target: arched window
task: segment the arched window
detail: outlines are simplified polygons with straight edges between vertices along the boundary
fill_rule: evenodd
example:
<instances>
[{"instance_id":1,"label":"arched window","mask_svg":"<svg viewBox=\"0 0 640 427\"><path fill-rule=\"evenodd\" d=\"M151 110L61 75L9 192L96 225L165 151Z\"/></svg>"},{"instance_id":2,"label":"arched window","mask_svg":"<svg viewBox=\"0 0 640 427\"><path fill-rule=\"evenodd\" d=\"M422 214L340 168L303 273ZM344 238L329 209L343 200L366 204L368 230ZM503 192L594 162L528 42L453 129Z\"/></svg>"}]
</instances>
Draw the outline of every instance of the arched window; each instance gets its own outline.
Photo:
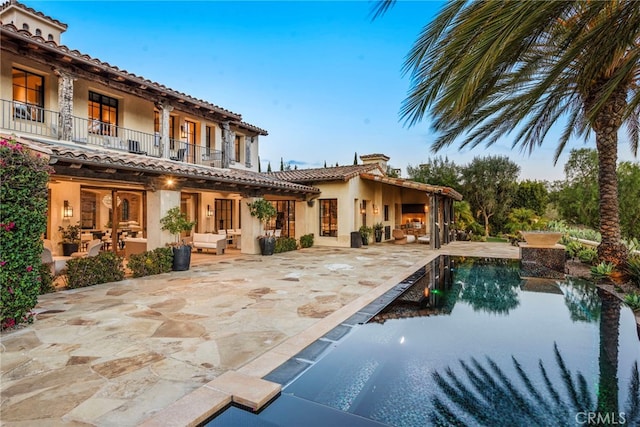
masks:
<instances>
[{"instance_id":1,"label":"arched window","mask_svg":"<svg viewBox=\"0 0 640 427\"><path fill-rule=\"evenodd\" d=\"M37 36L41 36L42 34L41 30L37 28L35 32L36 37Z\"/></svg>"},{"instance_id":2,"label":"arched window","mask_svg":"<svg viewBox=\"0 0 640 427\"><path fill-rule=\"evenodd\" d=\"M27 31L29 30L29 25L26 23L25 22L22 26L23 31L24 30L28 30Z\"/></svg>"},{"instance_id":3,"label":"arched window","mask_svg":"<svg viewBox=\"0 0 640 427\"><path fill-rule=\"evenodd\" d=\"M54 41L54 36L52 34L48 34L48 41Z\"/></svg>"}]
</instances>

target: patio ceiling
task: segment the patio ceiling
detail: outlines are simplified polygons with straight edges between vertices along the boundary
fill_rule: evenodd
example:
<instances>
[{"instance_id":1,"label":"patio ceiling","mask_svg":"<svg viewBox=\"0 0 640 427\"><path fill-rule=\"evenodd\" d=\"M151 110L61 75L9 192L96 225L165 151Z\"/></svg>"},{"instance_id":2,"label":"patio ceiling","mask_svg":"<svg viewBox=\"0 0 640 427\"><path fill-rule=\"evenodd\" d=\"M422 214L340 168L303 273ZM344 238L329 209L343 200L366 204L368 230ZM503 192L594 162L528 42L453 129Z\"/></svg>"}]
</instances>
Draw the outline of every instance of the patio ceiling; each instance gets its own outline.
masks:
<instances>
[{"instance_id":1,"label":"patio ceiling","mask_svg":"<svg viewBox=\"0 0 640 427\"><path fill-rule=\"evenodd\" d=\"M392 178L392 177L376 175L368 173L360 173L361 178L399 187L421 191L434 194L440 194L458 201L462 200L463 198L461 194L449 187L431 185L408 180L400 178Z\"/></svg>"}]
</instances>

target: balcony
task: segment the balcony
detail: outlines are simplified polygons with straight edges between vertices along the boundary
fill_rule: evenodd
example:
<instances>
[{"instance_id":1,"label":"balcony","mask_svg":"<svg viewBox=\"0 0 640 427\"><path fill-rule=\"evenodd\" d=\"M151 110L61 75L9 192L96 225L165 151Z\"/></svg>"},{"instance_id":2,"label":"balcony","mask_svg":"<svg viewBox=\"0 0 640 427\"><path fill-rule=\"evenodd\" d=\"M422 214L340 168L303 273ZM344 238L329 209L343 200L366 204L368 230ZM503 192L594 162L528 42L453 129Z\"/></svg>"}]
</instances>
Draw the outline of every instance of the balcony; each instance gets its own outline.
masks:
<instances>
[{"instance_id":1,"label":"balcony","mask_svg":"<svg viewBox=\"0 0 640 427\"><path fill-rule=\"evenodd\" d=\"M71 132L71 141L77 144L104 148L141 155L156 157L162 157L163 153L160 135L142 132L94 120L71 116L72 123ZM36 106L5 100L0 100L0 128L7 131L35 135L50 139L61 140L62 133L59 128L60 116L58 112L43 109ZM222 151L188 143L179 140L169 139L169 158L176 161L222 168Z\"/></svg>"}]
</instances>

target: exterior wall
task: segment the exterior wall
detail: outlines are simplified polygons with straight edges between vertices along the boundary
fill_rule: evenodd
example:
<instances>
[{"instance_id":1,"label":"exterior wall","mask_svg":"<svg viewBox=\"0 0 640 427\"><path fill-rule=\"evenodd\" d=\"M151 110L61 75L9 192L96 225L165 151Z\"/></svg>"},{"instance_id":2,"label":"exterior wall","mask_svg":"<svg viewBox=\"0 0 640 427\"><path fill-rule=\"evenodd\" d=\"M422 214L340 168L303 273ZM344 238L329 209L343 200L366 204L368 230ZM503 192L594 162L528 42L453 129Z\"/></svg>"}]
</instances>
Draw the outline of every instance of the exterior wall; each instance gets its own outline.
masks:
<instances>
[{"instance_id":1,"label":"exterior wall","mask_svg":"<svg viewBox=\"0 0 640 427\"><path fill-rule=\"evenodd\" d=\"M60 45L60 38L61 30L57 27L53 25L48 21L33 15L17 7L9 7L2 15L2 22L5 24L11 23L19 29L23 29L23 24L26 23L29 27L30 32L35 35L37 29L41 29L41 36L47 41L50 33L53 37L53 41Z\"/></svg>"},{"instance_id":2,"label":"exterior wall","mask_svg":"<svg viewBox=\"0 0 640 427\"><path fill-rule=\"evenodd\" d=\"M46 67L22 57L20 57L2 50L0 64L0 98L9 101L13 100L13 90L12 69L15 67L38 74L44 77L45 93L45 104L44 109L58 112L58 78L52 71L51 67Z\"/></svg>"},{"instance_id":3,"label":"exterior wall","mask_svg":"<svg viewBox=\"0 0 640 427\"><path fill-rule=\"evenodd\" d=\"M81 184L78 182L64 181L54 182L49 183L50 195L50 204L51 208L49 211L51 229L47 231L47 237L52 240L54 251L56 255L62 255L61 241L61 237L58 231L58 226L63 226L74 225L78 223L80 219L80 190ZM63 207L65 199L73 209L73 216L68 219L63 218Z\"/></svg>"}]
</instances>

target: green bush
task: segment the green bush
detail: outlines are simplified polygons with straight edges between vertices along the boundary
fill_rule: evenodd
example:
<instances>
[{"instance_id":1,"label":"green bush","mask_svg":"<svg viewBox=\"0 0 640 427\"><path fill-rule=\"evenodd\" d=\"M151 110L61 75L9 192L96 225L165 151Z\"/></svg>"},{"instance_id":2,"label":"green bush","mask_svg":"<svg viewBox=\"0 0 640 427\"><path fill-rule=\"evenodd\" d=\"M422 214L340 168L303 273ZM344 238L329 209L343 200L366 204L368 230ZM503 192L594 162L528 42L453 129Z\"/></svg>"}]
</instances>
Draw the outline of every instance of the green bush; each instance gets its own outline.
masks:
<instances>
[{"instance_id":1,"label":"green bush","mask_svg":"<svg viewBox=\"0 0 640 427\"><path fill-rule=\"evenodd\" d=\"M636 311L640 310L640 294L635 293L631 293L626 295L625 294L624 300L627 305L634 311Z\"/></svg>"},{"instance_id":2,"label":"green bush","mask_svg":"<svg viewBox=\"0 0 640 427\"><path fill-rule=\"evenodd\" d=\"M39 292L40 295L55 292L55 288L53 285L54 277L49 266L45 264L40 264L40 270L39 283L40 287Z\"/></svg>"},{"instance_id":3,"label":"green bush","mask_svg":"<svg viewBox=\"0 0 640 427\"><path fill-rule=\"evenodd\" d=\"M626 268L626 271L632 283L640 287L640 255L633 255L628 257Z\"/></svg>"},{"instance_id":4,"label":"green bush","mask_svg":"<svg viewBox=\"0 0 640 427\"><path fill-rule=\"evenodd\" d=\"M293 251L297 249L297 242L295 238L281 237L276 240L274 253L280 253L289 251Z\"/></svg>"},{"instance_id":5,"label":"green bush","mask_svg":"<svg viewBox=\"0 0 640 427\"><path fill-rule=\"evenodd\" d=\"M314 234L312 233L301 236L300 241L300 246L303 248L308 248L313 246L314 240Z\"/></svg>"},{"instance_id":6,"label":"green bush","mask_svg":"<svg viewBox=\"0 0 640 427\"><path fill-rule=\"evenodd\" d=\"M162 247L153 250L131 255L128 261L127 266L132 272L133 277L141 277L169 272L172 270L173 252L171 247Z\"/></svg>"},{"instance_id":7,"label":"green bush","mask_svg":"<svg viewBox=\"0 0 640 427\"><path fill-rule=\"evenodd\" d=\"M0 139L0 307L0 328L4 329L33 320L31 309L36 305L41 286L40 269L43 246L41 238L46 229L47 187L50 170L47 159L33 153L13 140Z\"/></svg>"},{"instance_id":8,"label":"green bush","mask_svg":"<svg viewBox=\"0 0 640 427\"><path fill-rule=\"evenodd\" d=\"M67 288L72 289L104 283L120 281L124 279L123 258L118 256L112 252L102 252L98 255L93 257L70 259L67 263L67 269L66 284Z\"/></svg>"},{"instance_id":9,"label":"green bush","mask_svg":"<svg viewBox=\"0 0 640 427\"><path fill-rule=\"evenodd\" d=\"M590 271L592 278L597 280L609 277L613 272L616 266L612 263L606 262L601 262L600 264L591 267Z\"/></svg>"},{"instance_id":10,"label":"green bush","mask_svg":"<svg viewBox=\"0 0 640 427\"><path fill-rule=\"evenodd\" d=\"M597 260L597 250L594 248L588 247L584 247L578 251L577 255L580 261L584 263L591 264L593 265Z\"/></svg>"},{"instance_id":11,"label":"green bush","mask_svg":"<svg viewBox=\"0 0 640 427\"><path fill-rule=\"evenodd\" d=\"M574 258L578 255L581 250L585 249L585 246L581 243L575 240L570 239L565 245L565 250L568 254L570 258Z\"/></svg>"}]
</instances>

